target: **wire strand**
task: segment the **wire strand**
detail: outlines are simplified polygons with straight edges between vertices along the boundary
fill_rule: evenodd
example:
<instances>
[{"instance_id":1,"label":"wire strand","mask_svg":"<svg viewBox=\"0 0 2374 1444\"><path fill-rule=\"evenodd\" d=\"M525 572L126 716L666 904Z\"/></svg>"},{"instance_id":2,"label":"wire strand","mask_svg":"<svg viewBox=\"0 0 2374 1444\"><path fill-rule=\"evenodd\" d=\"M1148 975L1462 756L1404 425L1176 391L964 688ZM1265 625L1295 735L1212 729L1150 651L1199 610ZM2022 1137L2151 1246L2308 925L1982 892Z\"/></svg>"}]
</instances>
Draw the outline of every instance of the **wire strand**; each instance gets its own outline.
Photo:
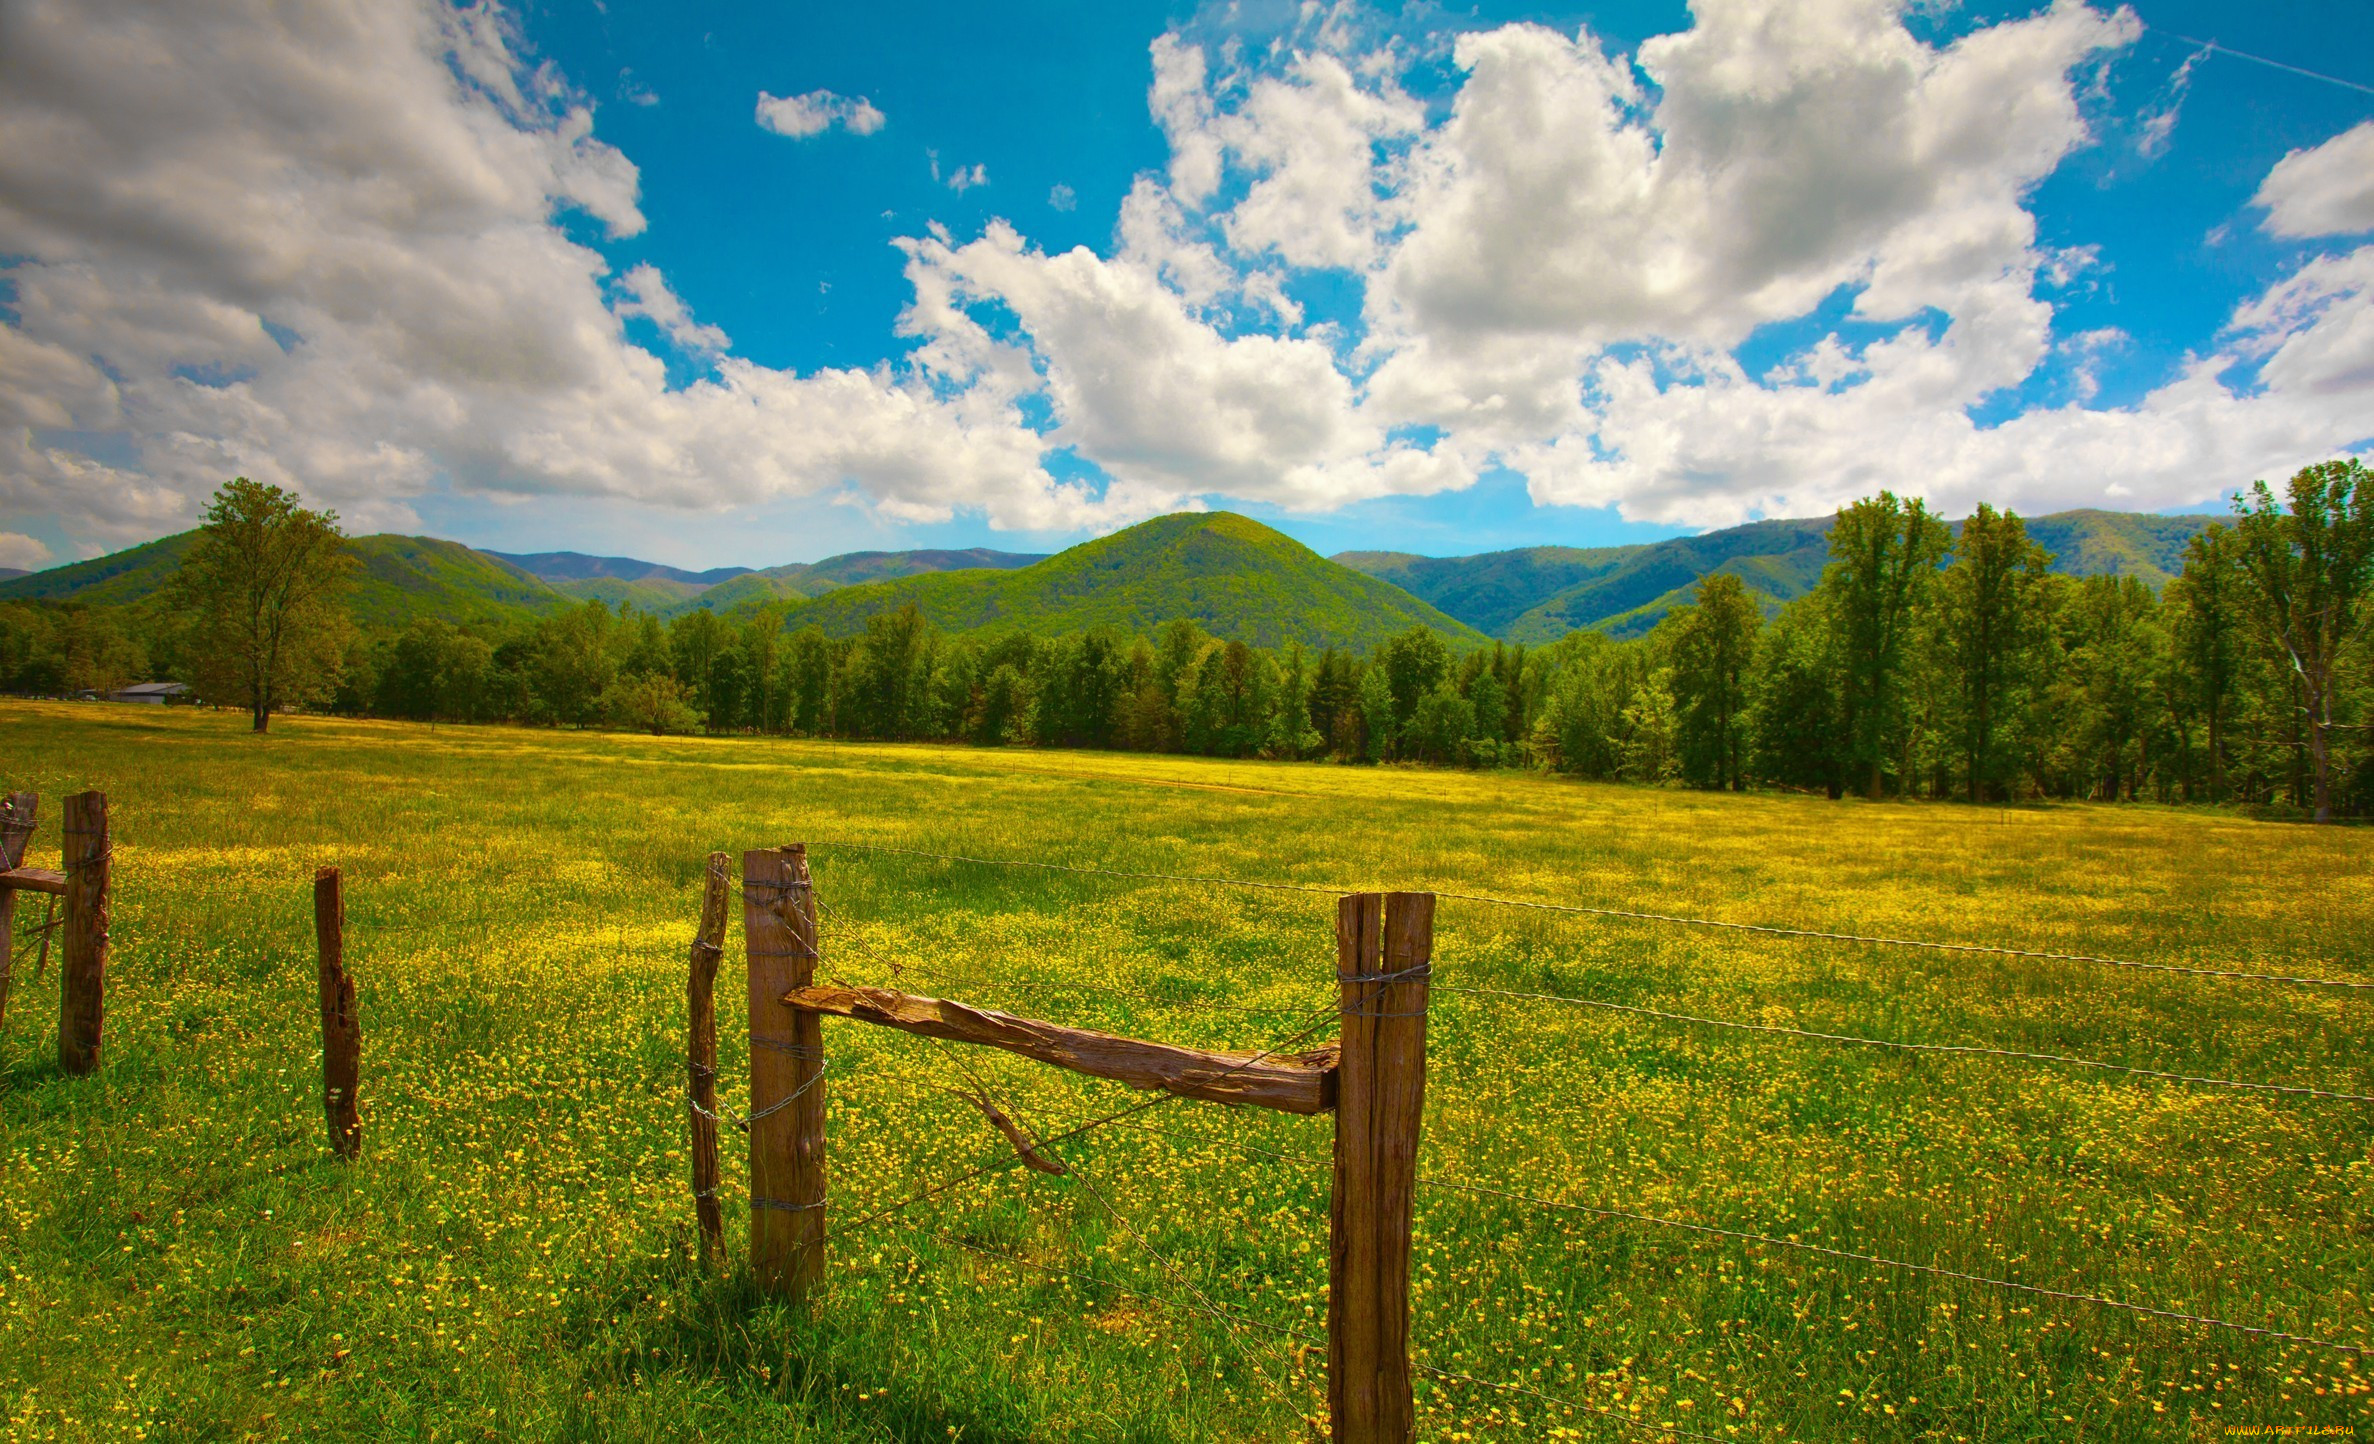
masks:
<instances>
[{"instance_id":1,"label":"wire strand","mask_svg":"<svg viewBox=\"0 0 2374 1444\"><path fill-rule=\"evenodd\" d=\"M1673 1228L1977 1284L2018 1293L2094 1305L2135 1314L2227 1330L2362 1356L2374 1355L2374 1347L2346 1343L2079 1292L2057 1290L1849 1250L1636 1212L1545 1199L1487 1186L1421 1176L1417 1180L1419 1186L1448 1189L1552 1209Z\"/></svg>"},{"instance_id":2,"label":"wire strand","mask_svg":"<svg viewBox=\"0 0 2374 1444\"><path fill-rule=\"evenodd\" d=\"M2142 1068L2073 1056L2001 1049L1982 1046L1910 1042L1821 1032L1784 1026L1713 1018L1591 998L1445 984L1438 991L1502 999L1546 1001L1695 1025L1910 1052L1991 1057L2061 1065L2227 1089L2302 1096L2356 1103L2374 1103L2374 1096L2302 1086L2217 1078Z\"/></svg>"},{"instance_id":3,"label":"wire strand","mask_svg":"<svg viewBox=\"0 0 2374 1444\"><path fill-rule=\"evenodd\" d=\"M1437 890L1435 897L1503 907L1844 943L2088 964L2199 977L2374 991L2374 981L2205 968L2077 954L1781 927L1643 911L1561 904ZM1035 869L1136 880L1176 881L1205 885L1343 896L1360 889L1210 876L1114 870L1027 860L940 853L831 839L813 845L989 866Z\"/></svg>"}]
</instances>

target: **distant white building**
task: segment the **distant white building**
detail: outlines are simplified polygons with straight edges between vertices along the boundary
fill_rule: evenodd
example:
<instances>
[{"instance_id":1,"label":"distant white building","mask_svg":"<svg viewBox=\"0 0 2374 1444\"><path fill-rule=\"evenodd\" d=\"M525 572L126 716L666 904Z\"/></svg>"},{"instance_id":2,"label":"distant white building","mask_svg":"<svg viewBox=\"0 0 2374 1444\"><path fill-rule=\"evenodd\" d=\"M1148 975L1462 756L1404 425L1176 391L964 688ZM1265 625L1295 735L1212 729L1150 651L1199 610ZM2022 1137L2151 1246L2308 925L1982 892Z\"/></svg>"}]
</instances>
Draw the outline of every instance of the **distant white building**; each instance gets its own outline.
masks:
<instances>
[{"instance_id":1,"label":"distant white building","mask_svg":"<svg viewBox=\"0 0 2374 1444\"><path fill-rule=\"evenodd\" d=\"M105 694L109 701L158 705L189 700L191 689L187 684L176 682L149 682L136 684Z\"/></svg>"}]
</instances>

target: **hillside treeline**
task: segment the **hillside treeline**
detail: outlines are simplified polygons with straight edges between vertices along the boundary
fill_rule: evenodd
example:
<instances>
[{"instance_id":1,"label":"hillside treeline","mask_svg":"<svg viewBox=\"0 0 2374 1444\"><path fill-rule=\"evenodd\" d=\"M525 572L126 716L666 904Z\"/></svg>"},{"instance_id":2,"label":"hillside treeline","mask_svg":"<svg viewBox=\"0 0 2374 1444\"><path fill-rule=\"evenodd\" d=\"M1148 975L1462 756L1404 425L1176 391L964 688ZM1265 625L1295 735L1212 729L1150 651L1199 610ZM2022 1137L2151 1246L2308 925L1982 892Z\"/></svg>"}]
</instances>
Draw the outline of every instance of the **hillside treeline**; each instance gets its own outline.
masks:
<instances>
[{"instance_id":1,"label":"hillside treeline","mask_svg":"<svg viewBox=\"0 0 2374 1444\"><path fill-rule=\"evenodd\" d=\"M1435 632L1414 628L1365 654L1220 641L1184 620L1142 637L1102 629L1068 636L941 634L912 609L875 617L852 639L786 628L782 606L660 617L593 601L514 632L475 632L432 620L350 643L328 706L356 716L1099 748L1472 767L1530 766L1591 778L1731 789L1770 786L1872 796L2228 800L2364 816L2374 805L2374 754L2364 726L2374 681L2367 627L2369 504L2363 468L2353 462L2306 469L2283 508L2261 486L2254 505L2192 539L2180 574L2159 594L2135 578L2057 576L2016 515L1983 506L1955 533L1921 505L1883 493L1839 512L1822 582L1774 614L1733 575L1713 573L1647 637L1625 642L1583 630L1548 646L1456 650ZM103 609L0 609L0 686L43 691L161 646Z\"/></svg>"}]
</instances>

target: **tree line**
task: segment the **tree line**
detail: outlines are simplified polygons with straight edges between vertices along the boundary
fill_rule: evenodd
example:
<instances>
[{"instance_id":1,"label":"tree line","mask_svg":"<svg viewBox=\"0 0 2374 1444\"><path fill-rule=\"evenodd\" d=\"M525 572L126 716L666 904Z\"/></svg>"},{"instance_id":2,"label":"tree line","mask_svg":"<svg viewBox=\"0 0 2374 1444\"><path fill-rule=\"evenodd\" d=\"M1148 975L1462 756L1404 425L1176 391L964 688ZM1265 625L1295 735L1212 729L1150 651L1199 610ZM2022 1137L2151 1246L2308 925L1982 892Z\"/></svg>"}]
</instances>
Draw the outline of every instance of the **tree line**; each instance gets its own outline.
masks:
<instances>
[{"instance_id":1,"label":"tree line","mask_svg":"<svg viewBox=\"0 0 2374 1444\"><path fill-rule=\"evenodd\" d=\"M2064 577L2014 513L1983 506L1956 531L1919 502L1884 493L1840 509L1820 584L1776 613L1732 574L1712 573L1647 636L1627 641L1581 630L1547 646L1456 649L1437 633L1415 628L1368 651L1254 648L1176 620L1147 637L1101 630L1056 637L940 633L913 608L874 617L856 638L787 627L785 604L661 617L592 601L521 628L476 630L429 619L378 637L338 631L313 589L300 638L255 625L257 593L201 569L173 589L187 668L265 720L276 705L401 718L1168 751L1220 756L1541 768L1581 777L1723 789L1780 787L1879 797L2159 799L2284 805L2327 818L2374 809L2374 752L2362 721L2374 696L2374 486L2354 459L2302 469L2281 500L2262 482L2188 545L2180 573L2159 593L2135 577ZM0 668L23 666L24 632L0 614ZM91 649L89 618L57 613L52 630ZM200 545L192 562L218 568L223 550Z\"/></svg>"}]
</instances>

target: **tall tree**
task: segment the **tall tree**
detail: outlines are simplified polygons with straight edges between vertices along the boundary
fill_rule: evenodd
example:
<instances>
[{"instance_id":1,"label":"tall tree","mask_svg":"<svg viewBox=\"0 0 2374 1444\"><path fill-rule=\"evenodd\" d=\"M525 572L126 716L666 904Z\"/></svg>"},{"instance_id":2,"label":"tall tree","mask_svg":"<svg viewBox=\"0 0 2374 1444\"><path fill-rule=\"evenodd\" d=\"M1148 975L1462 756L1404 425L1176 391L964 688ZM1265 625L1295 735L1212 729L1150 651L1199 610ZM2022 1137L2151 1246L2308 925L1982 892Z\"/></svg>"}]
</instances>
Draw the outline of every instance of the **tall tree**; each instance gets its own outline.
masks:
<instances>
[{"instance_id":1,"label":"tall tree","mask_svg":"<svg viewBox=\"0 0 2374 1444\"><path fill-rule=\"evenodd\" d=\"M2241 567L2233 532L2223 525L2211 525L2189 541L2181 574L2170 581L2165 591L2174 657L2173 680L2186 713L2203 725L2209 796L2221 800L2228 796L2227 759L2230 747L2228 732L2244 670L2242 592L2248 580Z\"/></svg>"},{"instance_id":2,"label":"tall tree","mask_svg":"<svg viewBox=\"0 0 2374 1444\"><path fill-rule=\"evenodd\" d=\"M1668 622L1672 693L1676 711L1676 744L1681 775L1694 786L1742 790L1746 776L1748 684L1763 618L1761 606L1736 575L1718 572L1701 579L1692 605L1676 609Z\"/></svg>"},{"instance_id":3,"label":"tall tree","mask_svg":"<svg viewBox=\"0 0 2374 1444\"><path fill-rule=\"evenodd\" d=\"M292 491L240 477L218 489L170 587L171 601L187 622L186 659L201 694L217 701L235 700L249 709L254 732L264 733L274 712L328 695L335 687L350 622L339 603L354 566L334 512L307 510Z\"/></svg>"},{"instance_id":4,"label":"tall tree","mask_svg":"<svg viewBox=\"0 0 2374 1444\"><path fill-rule=\"evenodd\" d=\"M1953 561L1939 578L1934 650L1943 677L1970 802L2008 793L2019 757L2008 735L2035 656L2036 624L2030 596L2052 560L2043 548L2029 539L2019 516L1981 504L1962 526Z\"/></svg>"},{"instance_id":5,"label":"tall tree","mask_svg":"<svg viewBox=\"0 0 2374 1444\"><path fill-rule=\"evenodd\" d=\"M2252 608L2262 641L2290 670L2297 683L2310 760L2316 822L2331 821L2331 731L2341 659L2374 616L2367 594L2374 585L2374 480L2361 462L2354 458L2309 465L2293 475L2288 486L2288 507L2279 505L2265 481L2254 481L2249 502L2237 497L2237 542L2242 566L2251 580Z\"/></svg>"},{"instance_id":6,"label":"tall tree","mask_svg":"<svg viewBox=\"0 0 2374 1444\"><path fill-rule=\"evenodd\" d=\"M1882 795L1886 765L1895 755L1907 715L1913 632L1951 539L1947 527L1916 498L1908 503L1885 491L1839 510L1829 538L1832 559L1820 587L1828 596L1840 667L1838 691L1850 777L1861 777L1871 798Z\"/></svg>"}]
</instances>

